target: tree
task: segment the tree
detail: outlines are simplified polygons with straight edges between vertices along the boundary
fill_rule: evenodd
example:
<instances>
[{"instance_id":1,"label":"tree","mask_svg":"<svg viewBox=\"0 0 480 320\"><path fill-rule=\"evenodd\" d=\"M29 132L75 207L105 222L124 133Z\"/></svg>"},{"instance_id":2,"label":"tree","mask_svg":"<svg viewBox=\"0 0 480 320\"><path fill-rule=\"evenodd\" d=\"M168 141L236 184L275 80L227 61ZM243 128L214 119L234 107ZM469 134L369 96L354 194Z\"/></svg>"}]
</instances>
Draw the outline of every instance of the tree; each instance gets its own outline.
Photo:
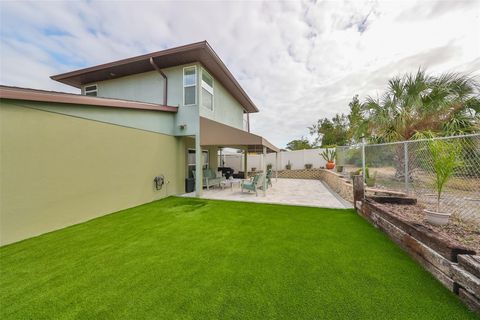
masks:
<instances>
[{"instance_id":1,"label":"tree","mask_svg":"<svg viewBox=\"0 0 480 320\"><path fill-rule=\"evenodd\" d=\"M362 104L359 99L357 94L352 99L352 100L349 104L350 111L347 116L348 122L348 127L347 136L350 143L354 143L357 142L365 135L367 127L366 126L366 122L363 115Z\"/></svg>"},{"instance_id":2,"label":"tree","mask_svg":"<svg viewBox=\"0 0 480 320\"><path fill-rule=\"evenodd\" d=\"M379 98L368 97L362 108L367 126L370 141L385 142L408 140L427 135L455 135L475 132L479 130L479 85L473 78L459 74L451 73L442 74L438 77L428 76L423 70L419 69L416 74L406 74L401 77L395 77L389 81L386 92ZM395 158L396 162L396 178L404 178L404 157L403 145L399 144L396 150ZM415 161L409 161L410 165ZM413 172L411 167L409 173Z\"/></svg>"},{"instance_id":3,"label":"tree","mask_svg":"<svg viewBox=\"0 0 480 320\"><path fill-rule=\"evenodd\" d=\"M338 145L346 145L348 142L347 132L348 130L348 118L343 114L336 114L331 120L327 118L319 119L317 123L308 128L311 135L315 136L315 145L327 146Z\"/></svg>"},{"instance_id":4,"label":"tree","mask_svg":"<svg viewBox=\"0 0 480 320\"><path fill-rule=\"evenodd\" d=\"M302 137L300 139L296 139L291 141L286 145L286 149L293 151L295 150L312 149L313 147L306 138Z\"/></svg>"},{"instance_id":5,"label":"tree","mask_svg":"<svg viewBox=\"0 0 480 320\"><path fill-rule=\"evenodd\" d=\"M366 103L363 104L363 113L366 119L371 140L382 142L409 140L428 131L438 135L448 135L470 133L480 130L479 123L479 84L471 77L453 73L442 74L438 77L428 76L423 70L419 69L416 74L406 74L401 77L395 77L390 80L386 92L379 98L367 97Z\"/></svg>"}]
</instances>

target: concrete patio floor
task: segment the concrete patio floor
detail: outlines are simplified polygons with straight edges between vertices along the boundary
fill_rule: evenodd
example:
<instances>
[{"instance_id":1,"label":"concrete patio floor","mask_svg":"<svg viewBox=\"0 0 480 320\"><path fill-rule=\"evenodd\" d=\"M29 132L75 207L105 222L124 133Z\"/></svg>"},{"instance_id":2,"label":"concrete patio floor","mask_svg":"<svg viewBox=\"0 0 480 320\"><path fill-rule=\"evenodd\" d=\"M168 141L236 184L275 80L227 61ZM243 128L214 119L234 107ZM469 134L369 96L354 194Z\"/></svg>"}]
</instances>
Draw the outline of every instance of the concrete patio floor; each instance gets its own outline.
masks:
<instances>
[{"instance_id":1,"label":"concrete patio floor","mask_svg":"<svg viewBox=\"0 0 480 320\"><path fill-rule=\"evenodd\" d=\"M254 202L282 204L335 208L351 208L352 206L332 191L330 191L320 180L294 179L276 179L272 179L273 187L268 188L266 196L263 195L263 191L259 190L257 197L253 192L244 191L243 194L238 184L233 187L233 191L230 187L223 189L216 187L209 190L204 189L203 194L201 198L209 199L237 201ZM181 195L185 197L194 197L195 193Z\"/></svg>"}]
</instances>

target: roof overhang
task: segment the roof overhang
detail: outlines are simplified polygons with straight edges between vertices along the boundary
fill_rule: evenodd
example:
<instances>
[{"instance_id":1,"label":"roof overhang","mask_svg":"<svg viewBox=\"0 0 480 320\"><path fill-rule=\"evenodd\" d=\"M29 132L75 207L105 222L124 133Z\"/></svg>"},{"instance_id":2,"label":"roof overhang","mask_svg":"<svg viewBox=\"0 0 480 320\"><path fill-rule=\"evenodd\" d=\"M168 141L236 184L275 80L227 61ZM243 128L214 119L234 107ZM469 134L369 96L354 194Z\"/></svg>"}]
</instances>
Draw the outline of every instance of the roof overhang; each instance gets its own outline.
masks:
<instances>
[{"instance_id":1,"label":"roof overhang","mask_svg":"<svg viewBox=\"0 0 480 320\"><path fill-rule=\"evenodd\" d=\"M166 106L157 104L125 100L87 96L76 94L40 90L25 88L4 86L0 86L0 99L6 99L32 101L56 103L73 104L95 106L117 108L136 109L169 112L178 112L178 107Z\"/></svg>"},{"instance_id":2,"label":"roof overhang","mask_svg":"<svg viewBox=\"0 0 480 320\"><path fill-rule=\"evenodd\" d=\"M263 147L266 147L268 153L281 151L278 148L262 137L221 123L202 117L200 117L200 144L203 146L210 146L210 145L226 147L242 147L247 146L249 152L263 152Z\"/></svg>"},{"instance_id":3,"label":"roof overhang","mask_svg":"<svg viewBox=\"0 0 480 320\"><path fill-rule=\"evenodd\" d=\"M141 73L155 70L150 61L151 57L155 63L159 68L166 68L190 63L199 62L208 69L208 70L239 102L247 113L258 112L258 109L222 61L208 43L207 41L200 42L147 54L100 65L74 71L57 75L50 77L54 80L79 88L83 85L100 81L118 78L129 75Z\"/></svg>"}]
</instances>

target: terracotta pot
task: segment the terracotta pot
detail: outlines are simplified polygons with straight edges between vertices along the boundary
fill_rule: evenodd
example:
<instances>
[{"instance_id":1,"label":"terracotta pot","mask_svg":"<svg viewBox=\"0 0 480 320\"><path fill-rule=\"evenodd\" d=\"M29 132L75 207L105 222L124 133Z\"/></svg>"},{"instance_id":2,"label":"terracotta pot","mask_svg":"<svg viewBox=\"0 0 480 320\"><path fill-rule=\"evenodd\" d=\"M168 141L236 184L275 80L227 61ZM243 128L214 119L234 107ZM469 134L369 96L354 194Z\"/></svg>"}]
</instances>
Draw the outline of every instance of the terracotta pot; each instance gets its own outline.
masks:
<instances>
[{"instance_id":1,"label":"terracotta pot","mask_svg":"<svg viewBox=\"0 0 480 320\"><path fill-rule=\"evenodd\" d=\"M326 164L326 168L330 170L335 168L335 163L332 161L328 161Z\"/></svg>"},{"instance_id":2,"label":"terracotta pot","mask_svg":"<svg viewBox=\"0 0 480 320\"><path fill-rule=\"evenodd\" d=\"M434 225L441 226L448 224L451 214L445 213L441 213L425 209L424 210L428 222Z\"/></svg>"}]
</instances>

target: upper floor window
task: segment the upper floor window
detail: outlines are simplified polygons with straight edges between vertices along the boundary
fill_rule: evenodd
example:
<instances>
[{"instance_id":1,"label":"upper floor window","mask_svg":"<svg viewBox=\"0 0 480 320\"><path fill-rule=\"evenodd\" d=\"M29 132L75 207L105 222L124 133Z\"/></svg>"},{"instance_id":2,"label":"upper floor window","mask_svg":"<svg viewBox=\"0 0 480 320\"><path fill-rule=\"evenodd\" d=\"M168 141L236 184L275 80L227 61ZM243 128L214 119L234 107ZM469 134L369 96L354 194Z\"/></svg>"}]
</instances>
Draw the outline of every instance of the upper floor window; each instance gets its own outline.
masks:
<instances>
[{"instance_id":1,"label":"upper floor window","mask_svg":"<svg viewBox=\"0 0 480 320\"><path fill-rule=\"evenodd\" d=\"M183 97L184 101L184 105L192 105L196 104L196 95L197 89L196 91L197 79L197 70L196 66L193 66L189 67L185 67L183 70L183 80L184 92Z\"/></svg>"},{"instance_id":2,"label":"upper floor window","mask_svg":"<svg viewBox=\"0 0 480 320\"><path fill-rule=\"evenodd\" d=\"M249 118L247 113L244 113L243 118L243 127L244 131L249 131Z\"/></svg>"},{"instance_id":3,"label":"upper floor window","mask_svg":"<svg viewBox=\"0 0 480 320\"><path fill-rule=\"evenodd\" d=\"M202 104L203 106L213 110L214 99L213 82L213 77L208 74L205 70L202 70L202 85L201 83L202 91L202 98L201 96Z\"/></svg>"},{"instance_id":4,"label":"upper floor window","mask_svg":"<svg viewBox=\"0 0 480 320\"><path fill-rule=\"evenodd\" d=\"M84 94L87 96L97 96L97 85L89 85L84 88Z\"/></svg>"}]
</instances>

